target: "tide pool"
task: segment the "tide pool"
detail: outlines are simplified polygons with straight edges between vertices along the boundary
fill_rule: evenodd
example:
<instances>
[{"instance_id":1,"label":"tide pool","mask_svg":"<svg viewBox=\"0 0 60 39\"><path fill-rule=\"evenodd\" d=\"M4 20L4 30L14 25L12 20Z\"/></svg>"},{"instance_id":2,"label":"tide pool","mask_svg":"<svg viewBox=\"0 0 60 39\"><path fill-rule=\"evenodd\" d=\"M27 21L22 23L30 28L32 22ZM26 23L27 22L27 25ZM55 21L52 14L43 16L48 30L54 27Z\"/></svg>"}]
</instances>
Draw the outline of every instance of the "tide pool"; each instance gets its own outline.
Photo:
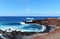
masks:
<instances>
[{"instance_id":1,"label":"tide pool","mask_svg":"<svg viewBox=\"0 0 60 39\"><path fill-rule=\"evenodd\" d=\"M0 29L4 31L11 32L15 30L17 31L26 32L42 32L47 28L43 25L35 24L24 24L20 25L0 25Z\"/></svg>"}]
</instances>

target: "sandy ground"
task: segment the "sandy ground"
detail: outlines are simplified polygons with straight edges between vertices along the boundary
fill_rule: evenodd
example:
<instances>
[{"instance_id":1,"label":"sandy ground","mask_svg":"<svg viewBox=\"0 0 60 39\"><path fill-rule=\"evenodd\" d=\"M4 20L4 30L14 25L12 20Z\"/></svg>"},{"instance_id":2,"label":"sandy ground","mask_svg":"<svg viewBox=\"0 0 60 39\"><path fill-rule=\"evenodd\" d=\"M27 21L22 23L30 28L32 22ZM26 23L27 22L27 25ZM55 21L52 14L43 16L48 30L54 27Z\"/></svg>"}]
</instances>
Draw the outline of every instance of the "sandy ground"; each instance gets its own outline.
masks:
<instances>
[{"instance_id":1,"label":"sandy ground","mask_svg":"<svg viewBox=\"0 0 60 39\"><path fill-rule=\"evenodd\" d=\"M32 39L60 39L60 29L56 29L55 31L45 34L41 35L37 35L32 37Z\"/></svg>"}]
</instances>

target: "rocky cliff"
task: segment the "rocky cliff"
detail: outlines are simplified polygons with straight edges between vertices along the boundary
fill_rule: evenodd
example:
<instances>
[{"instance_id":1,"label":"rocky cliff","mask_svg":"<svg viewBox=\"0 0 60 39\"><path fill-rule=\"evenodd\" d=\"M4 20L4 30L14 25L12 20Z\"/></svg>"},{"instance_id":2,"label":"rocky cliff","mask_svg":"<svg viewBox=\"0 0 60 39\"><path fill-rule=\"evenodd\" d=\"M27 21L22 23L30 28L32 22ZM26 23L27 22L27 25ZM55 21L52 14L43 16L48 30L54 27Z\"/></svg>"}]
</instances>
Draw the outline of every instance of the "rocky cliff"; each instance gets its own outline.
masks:
<instances>
[{"instance_id":1,"label":"rocky cliff","mask_svg":"<svg viewBox=\"0 0 60 39\"><path fill-rule=\"evenodd\" d=\"M28 23L36 23L42 25L51 25L60 26L60 19L58 18L46 18L48 19L38 20L32 20L32 22L25 22Z\"/></svg>"}]
</instances>

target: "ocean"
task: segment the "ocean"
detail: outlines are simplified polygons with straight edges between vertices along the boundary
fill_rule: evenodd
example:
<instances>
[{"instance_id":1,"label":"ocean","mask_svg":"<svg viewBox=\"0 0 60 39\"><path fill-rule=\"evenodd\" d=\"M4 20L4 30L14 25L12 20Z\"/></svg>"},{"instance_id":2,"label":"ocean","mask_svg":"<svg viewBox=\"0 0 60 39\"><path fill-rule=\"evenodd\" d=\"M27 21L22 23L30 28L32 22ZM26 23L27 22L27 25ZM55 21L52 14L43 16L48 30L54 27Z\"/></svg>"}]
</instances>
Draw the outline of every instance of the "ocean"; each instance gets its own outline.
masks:
<instances>
[{"instance_id":1,"label":"ocean","mask_svg":"<svg viewBox=\"0 0 60 39\"><path fill-rule=\"evenodd\" d=\"M15 30L23 32L43 32L44 31L46 27L41 25L31 24L29 24L25 25L27 24L21 25L20 22L30 20L34 19L35 20L39 20L49 18L49 17L45 16L47 17L43 16L1 16L0 19L0 29L5 30L7 29L8 33L10 31L8 30L10 27L11 30ZM57 17L50 17L52 18L59 18ZM41 27L38 27L39 25ZM35 27L33 27L34 25ZM26 28L26 26L27 26L27 27ZM40 29L39 30L39 28L40 28ZM36 26L37 26L37 27L36 27Z\"/></svg>"},{"instance_id":2,"label":"ocean","mask_svg":"<svg viewBox=\"0 0 60 39\"><path fill-rule=\"evenodd\" d=\"M37 19L42 20L40 19L50 18L48 17L53 18L58 18L60 17L52 16L0 16L0 22L11 23L20 23L18 22L24 21L28 18L34 18L36 20Z\"/></svg>"}]
</instances>

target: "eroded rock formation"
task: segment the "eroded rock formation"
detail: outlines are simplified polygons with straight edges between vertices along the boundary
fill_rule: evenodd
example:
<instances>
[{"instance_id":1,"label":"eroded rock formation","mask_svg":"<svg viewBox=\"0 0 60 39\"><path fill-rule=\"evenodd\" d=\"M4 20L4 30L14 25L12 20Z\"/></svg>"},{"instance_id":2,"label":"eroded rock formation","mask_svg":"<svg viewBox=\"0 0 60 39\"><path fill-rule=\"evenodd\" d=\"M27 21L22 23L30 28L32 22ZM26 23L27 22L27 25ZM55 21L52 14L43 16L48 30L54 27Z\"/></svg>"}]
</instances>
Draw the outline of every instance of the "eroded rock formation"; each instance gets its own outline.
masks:
<instances>
[{"instance_id":1,"label":"eroded rock formation","mask_svg":"<svg viewBox=\"0 0 60 39\"><path fill-rule=\"evenodd\" d=\"M60 26L60 19L58 18L46 18L48 19L38 20L34 20L31 22L25 22L28 23L36 23L42 25L51 25Z\"/></svg>"}]
</instances>

